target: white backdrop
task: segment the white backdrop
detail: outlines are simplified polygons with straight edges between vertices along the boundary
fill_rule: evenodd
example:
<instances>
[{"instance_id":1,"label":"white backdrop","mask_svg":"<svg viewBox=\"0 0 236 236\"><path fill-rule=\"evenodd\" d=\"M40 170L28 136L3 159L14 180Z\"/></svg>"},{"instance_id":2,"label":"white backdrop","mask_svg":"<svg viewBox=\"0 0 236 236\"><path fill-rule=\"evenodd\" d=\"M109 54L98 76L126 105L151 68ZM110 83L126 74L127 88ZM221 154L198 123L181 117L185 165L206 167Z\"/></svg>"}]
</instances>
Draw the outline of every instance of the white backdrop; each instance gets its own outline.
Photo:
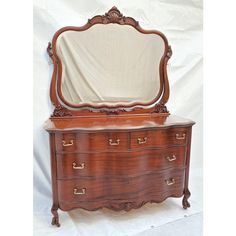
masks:
<instances>
[{"instance_id":1,"label":"white backdrop","mask_svg":"<svg viewBox=\"0 0 236 236\"><path fill-rule=\"evenodd\" d=\"M156 227L202 211L202 4L201 0L137 0L129 1L85 0L81 1L75 0L34 0L34 235L45 235L116 236L136 235L152 227ZM59 211L61 227L57 228L50 225L51 219L51 203L50 162L48 135L43 129L43 124L53 111L53 107L50 103L49 92L52 70L46 51L47 44L51 39L56 30L67 25L73 25L80 26L85 24L88 18L98 14L104 14L115 4L124 15L134 17L143 28L160 30L166 35L174 53L169 61L168 72L171 90L170 99L167 105L170 112L196 121L193 131L190 177L190 190L192 194L190 200L192 207L186 211L181 208L181 199L170 199L160 204L148 204L140 209L129 212L115 212L107 209L91 212L80 210L74 210L69 213Z\"/></svg>"}]
</instances>

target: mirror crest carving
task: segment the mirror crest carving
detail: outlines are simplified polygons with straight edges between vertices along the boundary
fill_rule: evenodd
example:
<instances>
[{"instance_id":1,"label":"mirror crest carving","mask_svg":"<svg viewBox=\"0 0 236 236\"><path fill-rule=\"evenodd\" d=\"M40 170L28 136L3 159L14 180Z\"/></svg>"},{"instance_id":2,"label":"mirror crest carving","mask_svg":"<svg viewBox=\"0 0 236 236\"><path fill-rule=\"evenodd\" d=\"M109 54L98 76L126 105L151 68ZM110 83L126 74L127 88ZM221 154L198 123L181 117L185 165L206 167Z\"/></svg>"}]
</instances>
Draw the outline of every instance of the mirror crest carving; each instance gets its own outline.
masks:
<instances>
[{"instance_id":1,"label":"mirror crest carving","mask_svg":"<svg viewBox=\"0 0 236 236\"><path fill-rule=\"evenodd\" d=\"M50 97L55 109L51 117L61 117L74 116L98 112L101 114L110 115L116 115L124 113L164 113L168 114L169 113L165 105L169 97L169 84L167 74L167 63L172 54L172 51L165 36L161 32L154 30L145 30L140 27L138 22L131 17L125 17L116 7L112 7L108 12L103 15L98 15L88 20L87 24L81 27L74 27L70 26L62 28L56 32L53 38L52 43L48 42L47 52L53 63L54 67L50 89ZM66 34L74 36L78 32L88 32L92 29L103 29L102 25L109 25L111 30L113 30L113 25L121 25L117 30L128 28L129 33L135 31L134 34L140 34L140 37L150 37L150 41L155 43L156 37L160 42L163 41L163 47L162 54L160 54L158 63L156 68L152 68L154 72L151 74L150 78L154 78L155 73L159 76L158 84L155 80L150 86L155 92L155 82L157 88L155 97L151 99L148 97L143 101L138 97L133 103L132 99L125 101L125 96L120 102L107 100L106 99L111 97L101 98L101 101L91 101L73 102L65 98L65 88L63 91L63 84L64 86L66 76L63 77L63 71L65 74L65 64L59 52L57 42L63 42L63 40L68 38ZM134 74L132 82L135 83L138 76ZM149 96L150 92L147 91L145 96ZM149 58L151 55L147 53L146 58ZM138 88L134 85L134 91ZM143 84L147 85L149 81ZM154 49L151 47L150 52ZM101 81L97 80L97 84ZM137 83L141 82L137 79ZM108 62L111 61L108 57ZM138 71L137 74L141 74ZM82 92L84 90L80 88ZM146 71L151 71L147 69Z\"/></svg>"},{"instance_id":2,"label":"mirror crest carving","mask_svg":"<svg viewBox=\"0 0 236 236\"><path fill-rule=\"evenodd\" d=\"M123 16L119 10L114 6L107 12L109 13L104 13L106 14L102 16L102 23L104 24L113 23L124 24L131 23L131 22L136 26L138 25L138 21L137 21L130 17L127 17ZM89 21L90 23L90 20Z\"/></svg>"}]
</instances>

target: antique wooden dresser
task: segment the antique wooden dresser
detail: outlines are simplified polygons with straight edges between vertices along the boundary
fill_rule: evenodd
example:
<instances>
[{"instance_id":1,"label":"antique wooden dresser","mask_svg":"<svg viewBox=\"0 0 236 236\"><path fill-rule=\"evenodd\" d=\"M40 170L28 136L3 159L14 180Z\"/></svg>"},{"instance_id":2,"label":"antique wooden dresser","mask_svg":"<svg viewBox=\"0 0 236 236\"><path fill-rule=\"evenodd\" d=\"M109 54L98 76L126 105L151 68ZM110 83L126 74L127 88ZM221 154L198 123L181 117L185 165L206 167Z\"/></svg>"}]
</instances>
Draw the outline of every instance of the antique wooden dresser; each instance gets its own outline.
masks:
<instances>
[{"instance_id":1,"label":"antique wooden dresser","mask_svg":"<svg viewBox=\"0 0 236 236\"><path fill-rule=\"evenodd\" d=\"M59 226L58 208L64 211L80 208L92 211L105 207L115 210L129 210L138 208L149 202L158 203L169 197L183 197L182 204L185 209L191 206L188 201L190 194L188 187L191 139L191 132L194 122L170 114L165 105L169 97L169 86L166 65L172 53L166 37L159 31L142 29L133 18L123 16L117 8L113 7L107 14L96 16L89 20L87 24L82 27L65 27L56 32L51 43L49 43L47 51L53 62L54 68L50 90L50 97L55 109L49 120L45 124L45 128L49 133L50 139L52 194L53 199L52 212L53 216L52 224Z\"/></svg>"}]
</instances>

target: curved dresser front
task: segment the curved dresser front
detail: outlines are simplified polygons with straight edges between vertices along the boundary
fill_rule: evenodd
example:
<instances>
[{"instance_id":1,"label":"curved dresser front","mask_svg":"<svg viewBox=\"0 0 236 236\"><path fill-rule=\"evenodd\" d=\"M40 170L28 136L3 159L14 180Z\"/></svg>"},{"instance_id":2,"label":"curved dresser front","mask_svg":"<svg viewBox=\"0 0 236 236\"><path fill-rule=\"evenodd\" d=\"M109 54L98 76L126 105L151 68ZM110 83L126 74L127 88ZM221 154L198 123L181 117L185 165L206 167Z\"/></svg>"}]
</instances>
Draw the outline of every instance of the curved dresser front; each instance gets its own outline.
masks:
<instances>
[{"instance_id":1,"label":"curved dresser front","mask_svg":"<svg viewBox=\"0 0 236 236\"><path fill-rule=\"evenodd\" d=\"M189 164L191 140L191 130L194 122L174 116L163 117L150 115L141 117L130 117L120 118L113 116L102 118L98 118L62 119L54 119L48 120L45 128L50 134L51 161L53 196L53 202L52 213L54 214L53 223L59 225L57 208L66 211L78 208L82 208L88 210L96 210L100 208L105 207L115 210L129 210L134 208L138 208L148 202L161 202L170 197L179 197L183 196L183 206L185 209L190 206L188 200L190 193L188 189Z\"/></svg>"}]
</instances>

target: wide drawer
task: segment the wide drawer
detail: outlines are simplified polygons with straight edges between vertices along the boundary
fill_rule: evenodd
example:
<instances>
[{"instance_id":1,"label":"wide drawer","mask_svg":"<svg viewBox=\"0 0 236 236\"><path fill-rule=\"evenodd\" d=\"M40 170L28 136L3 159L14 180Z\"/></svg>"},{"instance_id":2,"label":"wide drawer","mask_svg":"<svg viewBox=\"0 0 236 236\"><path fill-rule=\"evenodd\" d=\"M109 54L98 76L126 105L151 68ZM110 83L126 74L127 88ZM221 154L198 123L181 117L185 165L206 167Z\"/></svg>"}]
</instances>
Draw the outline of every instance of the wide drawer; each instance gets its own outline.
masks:
<instances>
[{"instance_id":1,"label":"wide drawer","mask_svg":"<svg viewBox=\"0 0 236 236\"><path fill-rule=\"evenodd\" d=\"M124 132L107 132L87 133L83 133L77 132L79 133L57 133L56 136L56 151L59 152L67 152L86 151L90 151L108 150L112 151L121 150L127 150L129 146L128 143L128 133Z\"/></svg>"},{"instance_id":2,"label":"wide drawer","mask_svg":"<svg viewBox=\"0 0 236 236\"><path fill-rule=\"evenodd\" d=\"M188 137L188 133L186 128L172 128L170 129L162 129L154 130L140 131L136 131L131 133L131 149L135 149L149 147L147 148L154 147L158 147L172 145L185 145Z\"/></svg>"},{"instance_id":3,"label":"wide drawer","mask_svg":"<svg viewBox=\"0 0 236 236\"><path fill-rule=\"evenodd\" d=\"M83 154L79 153L75 154L57 154L57 177L60 179L71 178L75 178L81 176L136 176L142 173L147 173L161 170L169 168L180 168L184 167L185 163L186 149L183 145L179 147L172 147L167 149L153 150L145 150L133 152L110 153L108 152L89 154Z\"/></svg>"},{"instance_id":4,"label":"wide drawer","mask_svg":"<svg viewBox=\"0 0 236 236\"><path fill-rule=\"evenodd\" d=\"M185 172L183 168L182 170L167 170L156 174L152 174L142 175L137 177L131 178L93 178L87 179L85 178L73 180L58 180L58 195L59 205L62 210L68 210L73 205L82 203L86 206L90 201L113 200L117 199L118 200L127 199L144 198L150 195L158 195L162 199L171 196L179 197L183 195L184 181L184 174Z\"/></svg>"}]
</instances>

